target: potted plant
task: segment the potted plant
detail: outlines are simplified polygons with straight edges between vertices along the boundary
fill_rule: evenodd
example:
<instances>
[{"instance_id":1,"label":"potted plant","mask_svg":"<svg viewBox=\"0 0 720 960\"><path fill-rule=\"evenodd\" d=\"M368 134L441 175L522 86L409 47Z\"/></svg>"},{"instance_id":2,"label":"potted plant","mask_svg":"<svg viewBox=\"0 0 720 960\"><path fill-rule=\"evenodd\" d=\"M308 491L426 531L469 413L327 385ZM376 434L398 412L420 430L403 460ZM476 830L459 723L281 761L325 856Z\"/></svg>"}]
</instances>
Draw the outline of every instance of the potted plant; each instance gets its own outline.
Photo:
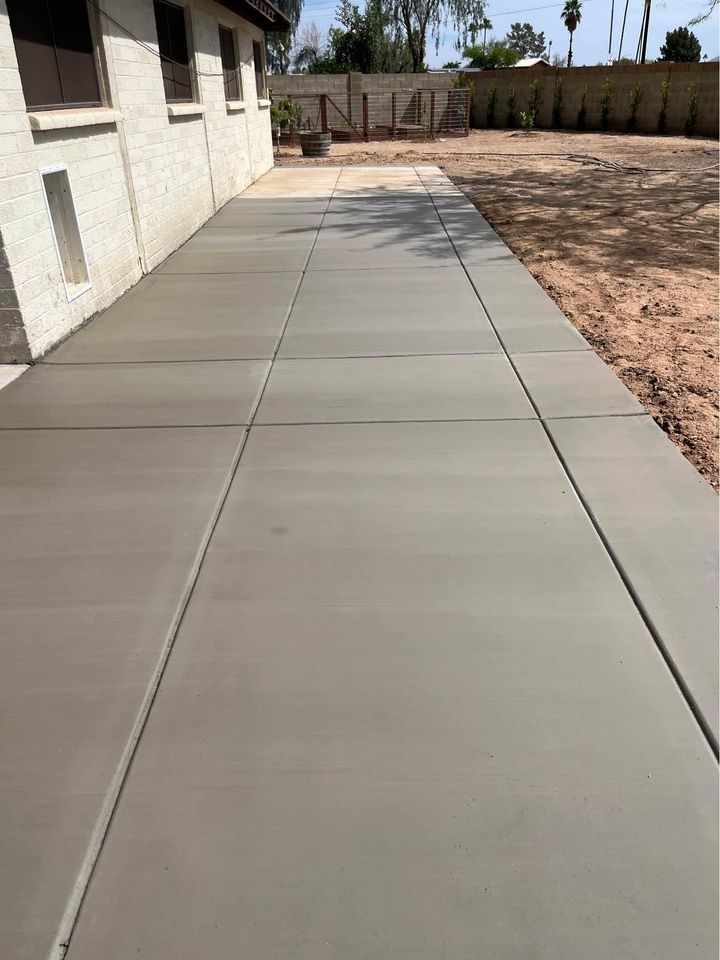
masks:
<instances>
[{"instance_id":1,"label":"potted plant","mask_svg":"<svg viewBox=\"0 0 720 960\"><path fill-rule=\"evenodd\" d=\"M294 132L299 129L302 122L303 109L288 96L276 101L272 97L271 91L271 123L275 133L277 147L279 151L281 133L289 133L292 142L294 142Z\"/></svg>"},{"instance_id":2,"label":"potted plant","mask_svg":"<svg viewBox=\"0 0 720 960\"><path fill-rule=\"evenodd\" d=\"M303 128L299 133L299 138L303 156L308 157L323 157L329 155L332 136L330 132L317 131L317 120L313 121L310 116L306 114L302 123Z\"/></svg>"}]
</instances>

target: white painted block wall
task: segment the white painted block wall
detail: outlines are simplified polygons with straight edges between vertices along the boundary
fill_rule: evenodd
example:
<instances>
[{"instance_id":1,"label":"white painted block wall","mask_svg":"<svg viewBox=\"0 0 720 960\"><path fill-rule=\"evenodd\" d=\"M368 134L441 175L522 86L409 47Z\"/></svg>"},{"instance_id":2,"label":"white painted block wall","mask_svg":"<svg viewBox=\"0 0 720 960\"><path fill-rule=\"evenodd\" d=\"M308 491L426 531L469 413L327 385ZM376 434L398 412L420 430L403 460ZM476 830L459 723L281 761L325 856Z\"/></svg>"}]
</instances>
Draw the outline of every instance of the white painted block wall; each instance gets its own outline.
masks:
<instances>
[{"instance_id":1,"label":"white painted block wall","mask_svg":"<svg viewBox=\"0 0 720 960\"><path fill-rule=\"evenodd\" d=\"M190 0L191 32L198 70L220 76L198 77L198 96L205 113L170 118L165 100L159 59L102 16L99 20L110 107L120 115L115 123L42 131L30 130L5 1L0 0L0 362L35 360L89 318L104 309L178 247L222 205L269 169L273 163L269 108L258 103L252 59L252 40L263 40L262 31L211 0ZM93 287L69 303L55 250L38 169L58 163L67 164ZM217 22L238 29L244 110L226 110ZM104 10L154 50L158 51L152 0L105 0Z\"/></svg>"}]
</instances>

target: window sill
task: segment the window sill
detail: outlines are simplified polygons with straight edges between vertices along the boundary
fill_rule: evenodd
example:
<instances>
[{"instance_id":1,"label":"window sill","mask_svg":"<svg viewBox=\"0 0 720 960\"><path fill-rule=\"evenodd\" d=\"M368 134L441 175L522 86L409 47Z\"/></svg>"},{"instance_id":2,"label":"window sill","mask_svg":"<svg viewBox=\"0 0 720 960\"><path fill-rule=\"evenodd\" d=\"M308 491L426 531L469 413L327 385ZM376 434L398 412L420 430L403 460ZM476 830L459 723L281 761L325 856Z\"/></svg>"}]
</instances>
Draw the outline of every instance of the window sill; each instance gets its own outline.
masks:
<instances>
[{"instance_id":1,"label":"window sill","mask_svg":"<svg viewBox=\"0 0 720 960\"><path fill-rule=\"evenodd\" d=\"M87 108L78 110L68 109L51 111L29 112L28 117L31 129L35 131L43 131L106 124L114 124L121 119L121 114L116 110L105 108Z\"/></svg>"},{"instance_id":2,"label":"window sill","mask_svg":"<svg viewBox=\"0 0 720 960\"><path fill-rule=\"evenodd\" d=\"M263 98L258 98L257 103L258 108L265 108L271 106L271 100Z\"/></svg>"},{"instance_id":3,"label":"window sill","mask_svg":"<svg viewBox=\"0 0 720 960\"><path fill-rule=\"evenodd\" d=\"M246 109L246 105L245 101L236 100L234 101L226 101L226 108L227 112L234 112L243 111Z\"/></svg>"},{"instance_id":4,"label":"window sill","mask_svg":"<svg viewBox=\"0 0 720 960\"><path fill-rule=\"evenodd\" d=\"M206 107L202 104L191 102L186 103L167 103L167 112L169 117L173 117L197 115L203 115Z\"/></svg>"}]
</instances>

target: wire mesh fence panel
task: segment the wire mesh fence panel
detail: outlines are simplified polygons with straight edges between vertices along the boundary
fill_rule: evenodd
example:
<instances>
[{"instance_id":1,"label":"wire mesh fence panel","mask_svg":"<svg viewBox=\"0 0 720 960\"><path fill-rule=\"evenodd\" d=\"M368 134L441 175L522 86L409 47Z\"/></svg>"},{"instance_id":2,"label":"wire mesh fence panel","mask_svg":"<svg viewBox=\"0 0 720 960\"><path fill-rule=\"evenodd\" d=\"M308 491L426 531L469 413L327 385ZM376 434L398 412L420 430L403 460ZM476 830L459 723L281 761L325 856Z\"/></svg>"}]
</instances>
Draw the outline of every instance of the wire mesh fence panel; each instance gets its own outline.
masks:
<instances>
[{"instance_id":1,"label":"wire mesh fence panel","mask_svg":"<svg viewBox=\"0 0 720 960\"><path fill-rule=\"evenodd\" d=\"M402 90L354 95L350 93L334 94L295 95L291 98L298 111L297 129L281 132L280 142L287 145L297 143L297 133L306 130L331 133L334 142L349 142L385 140L430 140L440 137L467 136L469 128L470 90L460 88L445 90Z\"/></svg>"}]
</instances>

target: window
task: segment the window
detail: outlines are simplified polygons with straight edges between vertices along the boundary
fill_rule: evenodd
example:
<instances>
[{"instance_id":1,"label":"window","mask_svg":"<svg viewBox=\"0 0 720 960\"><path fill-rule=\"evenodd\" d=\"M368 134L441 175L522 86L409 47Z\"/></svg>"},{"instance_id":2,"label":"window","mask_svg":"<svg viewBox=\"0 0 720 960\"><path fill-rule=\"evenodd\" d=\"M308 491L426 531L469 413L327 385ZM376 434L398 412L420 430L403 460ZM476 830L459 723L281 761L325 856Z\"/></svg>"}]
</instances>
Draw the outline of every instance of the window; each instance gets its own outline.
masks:
<instances>
[{"instance_id":1,"label":"window","mask_svg":"<svg viewBox=\"0 0 720 960\"><path fill-rule=\"evenodd\" d=\"M256 88L256 94L258 99L264 98L265 94L265 76L261 44L257 41L253 41L253 57L255 74Z\"/></svg>"},{"instance_id":2,"label":"window","mask_svg":"<svg viewBox=\"0 0 720 960\"><path fill-rule=\"evenodd\" d=\"M193 96L184 9L163 0L154 0L154 7L166 102L189 102L193 100Z\"/></svg>"},{"instance_id":3,"label":"window","mask_svg":"<svg viewBox=\"0 0 720 960\"><path fill-rule=\"evenodd\" d=\"M224 81L225 99L229 101L242 99L234 36L232 30L219 25L219 32L221 59Z\"/></svg>"},{"instance_id":4,"label":"window","mask_svg":"<svg viewBox=\"0 0 720 960\"><path fill-rule=\"evenodd\" d=\"M102 105L98 81L93 40L88 15L86 0L8 0L8 11L27 108L33 110Z\"/></svg>"},{"instance_id":5,"label":"window","mask_svg":"<svg viewBox=\"0 0 720 960\"><path fill-rule=\"evenodd\" d=\"M72 299L89 288L89 277L86 259L72 195L67 169L63 166L45 169L40 171L56 249L68 298Z\"/></svg>"}]
</instances>

